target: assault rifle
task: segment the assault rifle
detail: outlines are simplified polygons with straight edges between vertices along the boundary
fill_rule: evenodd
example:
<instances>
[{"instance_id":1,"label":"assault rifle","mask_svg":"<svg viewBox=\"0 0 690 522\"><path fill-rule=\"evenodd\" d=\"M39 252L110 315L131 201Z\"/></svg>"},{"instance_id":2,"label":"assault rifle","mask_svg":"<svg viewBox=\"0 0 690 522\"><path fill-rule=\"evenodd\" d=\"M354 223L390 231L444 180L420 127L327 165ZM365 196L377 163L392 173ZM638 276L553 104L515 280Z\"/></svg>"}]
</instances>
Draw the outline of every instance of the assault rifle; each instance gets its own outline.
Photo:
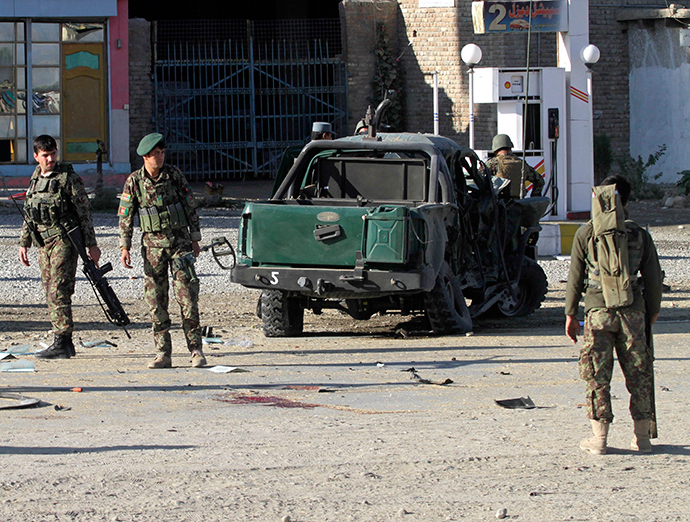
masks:
<instances>
[{"instance_id":1,"label":"assault rifle","mask_svg":"<svg viewBox=\"0 0 690 522\"><path fill-rule=\"evenodd\" d=\"M653 364L654 360L654 352L652 328L652 316L647 309L645 316L645 332L646 342L651 369L651 396L652 418L650 424L650 438L658 438L657 425L657 418L655 402L655 389Z\"/></svg>"},{"instance_id":2,"label":"assault rifle","mask_svg":"<svg viewBox=\"0 0 690 522\"><path fill-rule=\"evenodd\" d=\"M112 270L112 264L109 262L99 268L92 259L88 257L80 228L77 226L69 230L64 229L72 244L83 261L83 272L91 285L99 303L109 321L117 326L122 327L128 338L132 338L125 327L130 324L130 320L116 295L104 275L108 272Z\"/></svg>"}]
</instances>

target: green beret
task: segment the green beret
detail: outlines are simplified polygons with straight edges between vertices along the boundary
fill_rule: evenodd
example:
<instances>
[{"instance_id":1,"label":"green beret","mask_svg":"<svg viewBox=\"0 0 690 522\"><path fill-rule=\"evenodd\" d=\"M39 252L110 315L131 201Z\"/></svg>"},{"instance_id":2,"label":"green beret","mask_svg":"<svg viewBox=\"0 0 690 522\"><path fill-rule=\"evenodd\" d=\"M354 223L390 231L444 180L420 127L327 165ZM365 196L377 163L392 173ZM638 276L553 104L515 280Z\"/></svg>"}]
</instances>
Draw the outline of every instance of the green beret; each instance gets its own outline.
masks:
<instances>
[{"instance_id":1,"label":"green beret","mask_svg":"<svg viewBox=\"0 0 690 522\"><path fill-rule=\"evenodd\" d=\"M142 138L138 146L136 151L138 155L143 156L149 153L154 149L157 144L163 140L163 135L159 133L151 133Z\"/></svg>"}]
</instances>

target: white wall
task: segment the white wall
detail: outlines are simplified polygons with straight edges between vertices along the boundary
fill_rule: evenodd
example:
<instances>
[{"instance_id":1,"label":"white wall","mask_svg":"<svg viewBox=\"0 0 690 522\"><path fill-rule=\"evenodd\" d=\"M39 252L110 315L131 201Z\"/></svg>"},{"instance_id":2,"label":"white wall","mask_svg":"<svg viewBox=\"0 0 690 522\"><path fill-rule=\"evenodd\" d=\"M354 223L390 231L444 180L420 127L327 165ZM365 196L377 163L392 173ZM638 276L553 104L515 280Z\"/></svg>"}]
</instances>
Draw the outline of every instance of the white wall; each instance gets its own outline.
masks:
<instances>
[{"instance_id":1,"label":"white wall","mask_svg":"<svg viewBox=\"0 0 690 522\"><path fill-rule=\"evenodd\" d=\"M641 155L644 161L662 145L666 144L666 153L655 166L649 170L648 174L664 173L658 182L675 183L679 178L676 173L690 168L690 48L680 46L679 30L675 28L665 28L658 22L652 29L631 25L629 29L630 61L630 151L633 158Z\"/></svg>"}]
</instances>

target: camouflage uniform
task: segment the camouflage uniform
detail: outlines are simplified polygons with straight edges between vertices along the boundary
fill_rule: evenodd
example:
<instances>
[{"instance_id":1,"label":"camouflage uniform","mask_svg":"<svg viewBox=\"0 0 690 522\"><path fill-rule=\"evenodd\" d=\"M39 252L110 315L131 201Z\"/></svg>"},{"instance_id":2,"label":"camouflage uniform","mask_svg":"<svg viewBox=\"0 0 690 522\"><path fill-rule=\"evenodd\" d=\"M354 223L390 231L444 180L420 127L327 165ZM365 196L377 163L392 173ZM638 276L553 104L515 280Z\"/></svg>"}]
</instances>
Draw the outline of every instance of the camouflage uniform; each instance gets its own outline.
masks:
<instances>
[{"instance_id":1,"label":"camouflage uniform","mask_svg":"<svg viewBox=\"0 0 690 522\"><path fill-rule=\"evenodd\" d=\"M520 185L522 177L522 170L523 160L511 152L507 154L499 154L490 159L486 164L493 176L511 180L510 191L511 197L520 198ZM540 174L532 167L525 162L526 167L525 172L525 180L533 184L531 197L541 196L542 191L545 183Z\"/></svg>"},{"instance_id":2,"label":"camouflage uniform","mask_svg":"<svg viewBox=\"0 0 690 522\"><path fill-rule=\"evenodd\" d=\"M70 164L57 163L53 171L47 176L42 176L40 167L37 167L31 178L25 205L25 215L34 226L43 239L44 246L39 248L39 266L54 334L71 336L73 329L71 298L74 293L78 254L61 228L70 229L79 224L87 248L96 245L96 238L89 203L82 179L76 174ZM32 246L33 238L25 222L21 230L19 245L27 248Z\"/></svg>"},{"instance_id":3,"label":"camouflage uniform","mask_svg":"<svg viewBox=\"0 0 690 522\"><path fill-rule=\"evenodd\" d=\"M581 379L586 381L586 394L587 414L590 419L610 423L614 417L611 406L610 385L613 368L614 348L626 381L626 386L631 395L629 409L633 420L652 419L652 356L645 339L645 308L650 315L658 314L660 309L662 285L661 270L656 250L650 235L634 223L626 220L630 270L631 276L640 273L640 280L633 287L634 300L632 305L618 308L606 308L600 284L586 277L597 269L588 247L593 231L592 222L580 227L576 233L572 250L570 271L566 293L566 315L573 316L577 315L579 300L585 290L585 318L584 339L579 361Z\"/></svg>"},{"instance_id":4,"label":"camouflage uniform","mask_svg":"<svg viewBox=\"0 0 690 522\"><path fill-rule=\"evenodd\" d=\"M199 220L194 204L194 198L186 179L178 168L166 164L162 167L159 177L153 181L147 174L144 167L132 173L127 179L124 186L119 211L120 247L131 250L134 214L139 214L139 220L142 227L142 257L144 261L144 297L149 307L153 327L154 343L157 351L170 355L172 348L170 333L171 322L168 311L169 294L168 271L172 273L174 295L180 306L184 331L189 351L202 350L198 304L199 284L193 267L192 242L201 240Z\"/></svg>"}]
</instances>

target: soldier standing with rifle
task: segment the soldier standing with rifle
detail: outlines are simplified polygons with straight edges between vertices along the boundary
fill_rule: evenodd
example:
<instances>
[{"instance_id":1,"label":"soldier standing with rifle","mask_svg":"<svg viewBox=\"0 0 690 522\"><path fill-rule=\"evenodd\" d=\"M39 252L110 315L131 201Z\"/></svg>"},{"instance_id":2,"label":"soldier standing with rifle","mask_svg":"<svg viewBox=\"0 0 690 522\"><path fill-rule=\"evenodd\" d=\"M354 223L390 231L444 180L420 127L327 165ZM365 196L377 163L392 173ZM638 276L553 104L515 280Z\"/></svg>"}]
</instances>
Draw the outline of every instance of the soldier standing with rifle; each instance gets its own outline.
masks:
<instances>
[{"instance_id":1,"label":"soldier standing with rifle","mask_svg":"<svg viewBox=\"0 0 690 522\"><path fill-rule=\"evenodd\" d=\"M50 135L41 135L34 139L34 159L39 163L31 178L24 208L25 221L21 230L19 245L19 257L22 264L29 267L28 250L33 244L39 247L39 265L54 335L54 343L46 349L35 354L38 358L69 358L76 354L72 339L73 325L71 298L74 293L78 253L67 236L67 230L80 227L89 258L97 264L101 254L97 244L89 203L82 179L75 173L71 165L57 162L57 143Z\"/></svg>"},{"instance_id":2,"label":"soldier standing with rifle","mask_svg":"<svg viewBox=\"0 0 690 522\"><path fill-rule=\"evenodd\" d=\"M165 163L165 145L162 134L152 133L142 138L136 152L143 157L144 166L130 175L124 185L119 210L121 261L126 268L132 268L130 255L134 215L138 213L142 234L142 254L145 274L144 297L149 307L153 326L154 345L158 353L148 368L172 368L172 345L170 333L171 322L168 311L169 293L168 272L172 273L174 295L180 306L184 331L193 368L206 366L206 360L202 352L201 334L198 305L199 293L199 282L194 269L195 258L199 255L201 235L198 215L195 209L193 195L185 177L179 169Z\"/></svg>"},{"instance_id":3,"label":"soldier standing with rifle","mask_svg":"<svg viewBox=\"0 0 690 522\"><path fill-rule=\"evenodd\" d=\"M629 182L620 175L607 177L599 187L595 187L592 209L594 219L576 231L572 250L570 270L566 293L566 335L575 343L581 331L577 315L580 298L585 291L585 325L584 338L579 360L580 375L586 383L587 414L591 421L593 436L580 442L580 448L594 454L606 454L609 425L613 420L610 392L615 350L631 396L629 408L634 422L634 437L631 443L631 449L644 453L651 453L650 431L654 436L656 419L654 403L653 360L650 344L651 339L646 339L645 328L655 322L659 314L662 294L662 274L655 246L649 233L627 218L627 204L631 190Z\"/></svg>"}]
</instances>

